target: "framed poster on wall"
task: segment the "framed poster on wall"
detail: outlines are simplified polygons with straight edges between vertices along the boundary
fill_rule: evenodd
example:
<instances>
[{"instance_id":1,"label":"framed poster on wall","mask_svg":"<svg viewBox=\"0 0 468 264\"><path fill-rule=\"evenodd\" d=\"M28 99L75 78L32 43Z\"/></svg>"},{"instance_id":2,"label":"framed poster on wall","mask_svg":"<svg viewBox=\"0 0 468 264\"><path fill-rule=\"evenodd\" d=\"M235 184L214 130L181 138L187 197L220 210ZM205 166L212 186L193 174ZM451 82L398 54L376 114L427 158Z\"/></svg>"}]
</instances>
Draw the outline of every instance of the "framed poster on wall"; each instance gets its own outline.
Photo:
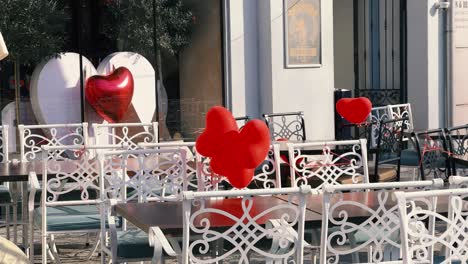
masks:
<instances>
[{"instance_id":1,"label":"framed poster on wall","mask_svg":"<svg viewBox=\"0 0 468 264\"><path fill-rule=\"evenodd\" d=\"M283 15L284 19L284 35L285 57L285 68L321 67L321 51L322 47L321 34L321 0L284 0L284 11Z\"/></svg>"}]
</instances>

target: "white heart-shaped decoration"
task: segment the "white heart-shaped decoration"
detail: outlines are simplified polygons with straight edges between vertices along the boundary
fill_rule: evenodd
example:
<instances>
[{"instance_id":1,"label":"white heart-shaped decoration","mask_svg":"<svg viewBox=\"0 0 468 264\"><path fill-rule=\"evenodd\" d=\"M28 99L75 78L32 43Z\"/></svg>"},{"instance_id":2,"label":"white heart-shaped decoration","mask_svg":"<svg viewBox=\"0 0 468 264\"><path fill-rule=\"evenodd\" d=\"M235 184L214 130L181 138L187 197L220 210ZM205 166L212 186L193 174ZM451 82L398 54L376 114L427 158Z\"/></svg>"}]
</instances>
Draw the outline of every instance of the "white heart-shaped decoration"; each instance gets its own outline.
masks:
<instances>
[{"instance_id":1,"label":"white heart-shaped decoration","mask_svg":"<svg viewBox=\"0 0 468 264\"><path fill-rule=\"evenodd\" d=\"M75 53L64 53L57 58L53 58L38 65L34 71L31 81L31 101L35 115L40 124L56 124L77 123L81 123L81 99L79 65L79 54ZM134 80L134 93L129 111L134 111L135 115L130 115L132 120L124 120L121 122L134 122L149 123L153 120L156 107L155 72L150 62L145 58L137 53L127 52L118 52L110 55L101 62L97 70L94 66L87 58L83 57L83 70L85 75L85 79L97 74L103 75L111 73L114 69L122 66L128 68L132 73ZM105 121L88 105L85 110L86 117L86 121L90 123L104 123ZM163 92L161 96L167 100Z\"/></svg>"}]
</instances>

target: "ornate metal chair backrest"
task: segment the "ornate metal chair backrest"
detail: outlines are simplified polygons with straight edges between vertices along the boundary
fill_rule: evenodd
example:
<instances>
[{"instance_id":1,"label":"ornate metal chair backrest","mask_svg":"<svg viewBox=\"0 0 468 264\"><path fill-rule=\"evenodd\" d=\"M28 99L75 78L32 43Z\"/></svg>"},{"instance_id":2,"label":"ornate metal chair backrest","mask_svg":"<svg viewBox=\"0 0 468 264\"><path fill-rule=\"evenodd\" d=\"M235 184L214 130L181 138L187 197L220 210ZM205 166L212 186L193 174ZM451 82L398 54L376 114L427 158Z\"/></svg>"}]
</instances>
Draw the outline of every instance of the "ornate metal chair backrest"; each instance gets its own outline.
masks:
<instances>
[{"instance_id":1,"label":"ornate metal chair backrest","mask_svg":"<svg viewBox=\"0 0 468 264\"><path fill-rule=\"evenodd\" d=\"M186 161L186 151L183 149L165 149L150 149L115 151L110 151L103 154L100 158L105 194L104 199L112 199L122 202L137 201L137 202L160 201L168 201L181 200L182 191L188 190L188 185Z\"/></svg>"},{"instance_id":2,"label":"ornate metal chair backrest","mask_svg":"<svg viewBox=\"0 0 468 264\"><path fill-rule=\"evenodd\" d=\"M234 257L238 263L249 263L253 257L268 263L303 263L305 206L306 198L311 192L310 186L303 186L299 188L291 188L255 190L237 190L210 192L184 192L183 209L183 234L182 263L215 263L227 261ZM218 255L214 257L210 252L217 249L211 247L213 242L220 242L231 250L220 250ZM275 199L271 195L287 195L288 200L277 204L265 203L271 199ZM264 247L271 241L271 248Z\"/></svg>"},{"instance_id":3,"label":"ornate metal chair backrest","mask_svg":"<svg viewBox=\"0 0 468 264\"><path fill-rule=\"evenodd\" d=\"M8 134L9 126L7 125L3 125L1 126L0 127L0 145L2 150L0 152L0 158L1 158L0 162L3 163L7 163L9 160L9 132Z\"/></svg>"},{"instance_id":4,"label":"ornate metal chair backrest","mask_svg":"<svg viewBox=\"0 0 468 264\"><path fill-rule=\"evenodd\" d=\"M466 125L449 128L446 131L449 141L449 148L452 155L459 156L463 159L468 159L468 124ZM452 171L451 175L468 175L468 168L459 166L458 167L452 158L451 167Z\"/></svg>"},{"instance_id":5,"label":"ornate metal chair backrest","mask_svg":"<svg viewBox=\"0 0 468 264\"><path fill-rule=\"evenodd\" d=\"M157 121L152 123L127 123L105 124L92 124L96 145L109 144L116 145L127 144L130 150L137 149L139 143L158 143L158 125Z\"/></svg>"},{"instance_id":6,"label":"ornate metal chair backrest","mask_svg":"<svg viewBox=\"0 0 468 264\"><path fill-rule=\"evenodd\" d=\"M362 182L367 183L369 182L366 139L355 140L305 143L289 143L288 148L291 182L291 186L297 186L313 184L315 190L321 190L325 183L336 185L344 183L358 183Z\"/></svg>"},{"instance_id":7,"label":"ornate metal chair backrest","mask_svg":"<svg viewBox=\"0 0 468 264\"><path fill-rule=\"evenodd\" d=\"M99 211L101 203L101 187L99 162L95 159L91 158L94 153L101 146L42 146L42 173L41 216L42 226L41 230L43 263L47 263L47 251L46 247L48 234L47 225L47 207L84 205L99 207L95 211ZM36 174L32 173L30 177L32 187L29 198L29 202L30 218L34 205L34 198L37 191L40 187ZM63 230L62 233L73 232L73 226L68 230ZM97 231L96 229L88 230L84 230L80 229L80 232Z\"/></svg>"},{"instance_id":8,"label":"ornate metal chair backrest","mask_svg":"<svg viewBox=\"0 0 468 264\"><path fill-rule=\"evenodd\" d=\"M270 131L271 139L273 140L284 139L296 141L306 141L306 136L304 114L303 112L293 112L289 113L281 113L267 114L263 114L263 117Z\"/></svg>"},{"instance_id":9,"label":"ornate metal chair backrest","mask_svg":"<svg viewBox=\"0 0 468 264\"><path fill-rule=\"evenodd\" d=\"M377 140L376 159L374 170L374 175L379 175L379 166L385 164L394 166L396 164L396 179L399 180L400 174L401 151L403 150L403 139L405 131L405 127L401 124L407 119L405 118L401 119L393 119L380 122L379 135Z\"/></svg>"},{"instance_id":10,"label":"ornate metal chair backrest","mask_svg":"<svg viewBox=\"0 0 468 264\"><path fill-rule=\"evenodd\" d=\"M210 158L203 156L196 151L195 142L166 142L162 143L143 143L138 145L145 148L155 148L159 149L168 148L182 148L186 150L187 155L186 159L187 165L188 190L206 191L217 190L222 186L226 187L230 186L227 180L224 176L214 174L210 166ZM280 165L279 144L272 144L265 160L255 171L254 178L250 187L262 189L281 187Z\"/></svg>"},{"instance_id":11,"label":"ornate metal chair backrest","mask_svg":"<svg viewBox=\"0 0 468 264\"><path fill-rule=\"evenodd\" d=\"M344 185L326 185L323 189L322 224L321 263L340 263L345 261L341 258L351 257L353 263L377 263L392 260L388 258L399 259L400 251L400 222L397 203L392 195L392 191L399 190L434 189L443 187L444 182L439 179L431 181L379 183ZM359 253L367 248L370 253L366 262L359 258ZM366 240L355 244L355 237L362 237ZM360 216L358 221L355 220L355 212L359 212Z\"/></svg>"},{"instance_id":12,"label":"ornate metal chair backrest","mask_svg":"<svg viewBox=\"0 0 468 264\"><path fill-rule=\"evenodd\" d=\"M450 166L450 154L445 133L443 129L436 129L432 130L419 132L414 133L418 152L420 171L422 179L424 179L429 176L436 178L443 178L447 179L451 175Z\"/></svg>"},{"instance_id":13,"label":"ornate metal chair backrest","mask_svg":"<svg viewBox=\"0 0 468 264\"><path fill-rule=\"evenodd\" d=\"M240 130L246 123L250 121L250 117L248 116L244 116L242 117L236 117L235 119Z\"/></svg>"},{"instance_id":14,"label":"ornate metal chair backrest","mask_svg":"<svg viewBox=\"0 0 468 264\"><path fill-rule=\"evenodd\" d=\"M368 125L368 132L367 130L369 136L368 143L370 148L377 148L379 133L381 122L391 119L392 119L390 113L389 115L389 111L388 106L382 106L380 107L373 107L370 114L367 119Z\"/></svg>"},{"instance_id":15,"label":"ornate metal chair backrest","mask_svg":"<svg viewBox=\"0 0 468 264\"><path fill-rule=\"evenodd\" d=\"M442 261L437 263L467 263L468 259L468 252L466 249L466 242L468 239L468 234L466 230L468 227L468 189L463 188L461 189L452 189L410 192L395 192L394 194L397 199L400 216L402 253L403 263L436 263L434 260L434 250L440 246L446 249L441 251L442 256L438 256ZM447 206L442 206L438 205L438 201L447 201ZM444 210L448 207L448 213Z\"/></svg>"},{"instance_id":16,"label":"ornate metal chair backrest","mask_svg":"<svg viewBox=\"0 0 468 264\"><path fill-rule=\"evenodd\" d=\"M174 142L148 143L143 143L137 144L141 147L147 149L181 149L185 150L186 155L185 159L187 172L186 173L187 182L188 186L188 190L194 190L203 191L203 186L206 184L199 181L205 179L201 177L199 170L203 170L206 162L204 162L206 158L197 153L195 147L195 142L179 142ZM208 166L209 168L209 161Z\"/></svg>"},{"instance_id":17,"label":"ornate metal chair backrest","mask_svg":"<svg viewBox=\"0 0 468 264\"><path fill-rule=\"evenodd\" d=\"M65 124L43 125L19 125L20 153L22 163L23 162L36 161L41 160L41 146L56 146L79 145L88 145L88 123L79 123L77 124ZM56 151L61 152L60 147Z\"/></svg>"},{"instance_id":18,"label":"ornate metal chair backrest","mask_svg":"<svg viewBox=\"0 0 468 264\"><path fill-rule=\"evenodd\" d=\"M411 104L408 103L406 104L388 105L387 108L388 106L389 119L401 119L405 118L405 121L402 123L405 124L405 130L410 131L414 130L413 114L412 116Z\"/></svg>"}]
</instances>

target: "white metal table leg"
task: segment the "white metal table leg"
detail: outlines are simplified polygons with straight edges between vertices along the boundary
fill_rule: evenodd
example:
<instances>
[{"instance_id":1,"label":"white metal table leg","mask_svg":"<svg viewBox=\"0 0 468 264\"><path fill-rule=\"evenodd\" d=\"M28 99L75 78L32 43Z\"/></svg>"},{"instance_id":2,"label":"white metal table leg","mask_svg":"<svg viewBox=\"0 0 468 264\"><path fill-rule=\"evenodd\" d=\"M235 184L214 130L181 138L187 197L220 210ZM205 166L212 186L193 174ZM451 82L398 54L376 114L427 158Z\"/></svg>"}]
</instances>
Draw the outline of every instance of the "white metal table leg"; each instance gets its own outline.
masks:
<instances>
[{"instance_id":1,"label":"white metal table leg","mask_svg":"<svg viewBox=\"0 0 468 264\"><path fill-rule=\"evenodd\" d=\"M22 195L22 209L21 213L22 217L22 235L23 245L26 247L28 244L28 225L27 227L28 219L28 182L24 181L23 183L22 181L22 187L21 191Z\"/></svg>"}]
</instances>

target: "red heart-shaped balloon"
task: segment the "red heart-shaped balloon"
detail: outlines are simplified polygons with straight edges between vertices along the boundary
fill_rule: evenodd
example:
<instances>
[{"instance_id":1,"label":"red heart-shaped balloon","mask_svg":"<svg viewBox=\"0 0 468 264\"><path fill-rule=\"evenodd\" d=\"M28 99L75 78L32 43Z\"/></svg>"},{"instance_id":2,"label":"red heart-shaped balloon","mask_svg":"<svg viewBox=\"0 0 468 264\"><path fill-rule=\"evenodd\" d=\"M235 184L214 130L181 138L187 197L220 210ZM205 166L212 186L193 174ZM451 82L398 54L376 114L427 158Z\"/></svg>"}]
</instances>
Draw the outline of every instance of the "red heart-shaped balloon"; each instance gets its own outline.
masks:
<instances>
[{"instance_id":1,"label":"red heart-shaped balloon","mask_svg":"<svg viewBox=\"0 0 468 264\"><path fill-rule=\"evenodd\" d=\"M234 130L225 133L221 139L221 149L212 159L210 164L213 171L218 174L225 176L232 185L237 188L246 188L252 179L254 174L254 170L264 161L270 148L270 136L268 128L264 122L259 120L250 120L243 128L240 132Z\"/></svg>"},{"instance_id":2,"label":"red heart-shaped balloon","mask_svg":"<svg viewBox=\"0 0 468 264\"><path fill-rule=\"evenodd\" d=\"M207 113L206 118L206 126L204 132L197 138L196 142L196 146L197 152L204 156L208 157L212 157L216 156L221 149L222 138L225 133L232 131L238 131L237 123L232 115L228 110L223 107L219 106L215 106L210 109Z\"/></svg>"},{"instance_id":3,"label":"red heart-shaped balloon","mask_svg":"<svg viewBox=\"0 0 468 264\"><path fill-rule=\"evenodd\" d=\"M364 97L360 97L358 98L344 98L339 100L336 104L336 109L339 114L350 123L358 124L362 123L366 120L370 113L372 108L372 103L368 98Z\"/></svg>"},{"instance_id":4,"label":"red heart-shaped balloon","mask_svg":"<svg viewBox=\"0 0 468 264\"><path fill-rule=\"evenodd\" d=\"M240 133L240 146L243 151L243 167L253 169L259 166L265 159L267 155L270 148L270 135L269 130L267 126L264 121L258 120L251 120L244 126Z\"/></svg>"},{"instance_id":5,"label":"red heart-shaped balloon","mask_svg":"<svg viewBox=\"0 0 468 264\"><path fill-rule=\"evenodd\" d=\"M130 71L124 67L119 67L110 74L106 76L92 76L86 81L85 96L87 101L95 110L95 111L107 121L111 123L119 122L123 117L130 105L132 100L134 89L134 80Z\"/></svg>"},{"instance_id":6,"label":"red heart-shaped balloon","mask_svg":"<svg viewBox=\"0 0 468 264\"><path fill-rule=\"evenodd\" d=\"M241 189L242 189L248 186L251 182L254 176L254 173L255 169L239 168L237 168L237 169L230 172L226 175L226 177L231 185L236 188Z\"/></svg>"}]
</instances>

